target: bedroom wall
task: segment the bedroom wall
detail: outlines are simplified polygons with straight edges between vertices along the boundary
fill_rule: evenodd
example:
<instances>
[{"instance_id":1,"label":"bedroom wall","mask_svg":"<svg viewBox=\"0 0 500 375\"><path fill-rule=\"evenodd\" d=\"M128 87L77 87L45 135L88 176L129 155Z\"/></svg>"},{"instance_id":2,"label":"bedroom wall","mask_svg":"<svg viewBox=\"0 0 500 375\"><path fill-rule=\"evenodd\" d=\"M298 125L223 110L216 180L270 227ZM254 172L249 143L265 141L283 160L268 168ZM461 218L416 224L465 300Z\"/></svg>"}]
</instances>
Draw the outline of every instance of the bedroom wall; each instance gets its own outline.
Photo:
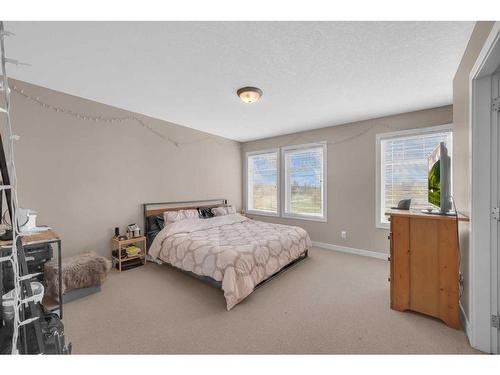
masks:
<instances>
[{"instance_id":1,"label":"bedroom wall","mask_svg":"<svg viewBox=\"0 0 500 375\"><path fill-rule=\"evenodd\" d=\"M88 115L121 117L135 115L145 121L156 131L177 141L190 143L177 147L132 121L121 123L105 123L74 119L70 115L43 108L12 90L12 116L14 132L22 137L16 144L16 165L18 176L18 194L20 206L34 209L39 212L38 223L52 226L62 238L64 257L86 250L93 250L104 255L109 255L109 243L115 226L119 226L124 233L127 224L136 222L142 227L142 202L191 200L225 198L239 209L241 201L241 152L239 143L181 126L132 113L105 105L11 79L11 84L23 89L27 94L37 96L44 102Z\"/></svg>"},{"instance_id":2,"label":"bedroom wall","mask_svg":"<svg viewBox=\"0 0 500 375\"><path fill-rule=\"evenodd\" d=\"M469 164L471 153L469 142L470 123L469 120L469 75L486 40L495 22L477 22L474 28L463 56L453 80L453 109L454 135L453 172L454 176L453 183L453 187L455 199L458 210L469 216L470 212L470 171ZM469 245L470 227L468 223L463 223L460 227L461 269L464 279L464 291L461 302L465 313L468 317L470 312L469 301Z\"/></svg>"},{"instance_id":3,"label":"bedroom wall","mask_svg":"<svg viewBox=\"0 0 500 375\"><path fill-rule=\"evenodd\" d=\"M326 223L313 221L255 216L262 220L301 226L308 231L312 240L325 243L384 253L389 253L388 231L376 228L375 221L376 134L401 130L452 123L452 105L441 107L330 127L245 143L242 148L242 176L244 184L245 153L249 151L262 150L289 145L323 141L329 142L327 153L328 157L327 164L328 205L327 209L328 219ZM347 239L341 239L340 231L347 230ZM243 194L241 202L246 202Z\"/></svg>"}]
</instances>

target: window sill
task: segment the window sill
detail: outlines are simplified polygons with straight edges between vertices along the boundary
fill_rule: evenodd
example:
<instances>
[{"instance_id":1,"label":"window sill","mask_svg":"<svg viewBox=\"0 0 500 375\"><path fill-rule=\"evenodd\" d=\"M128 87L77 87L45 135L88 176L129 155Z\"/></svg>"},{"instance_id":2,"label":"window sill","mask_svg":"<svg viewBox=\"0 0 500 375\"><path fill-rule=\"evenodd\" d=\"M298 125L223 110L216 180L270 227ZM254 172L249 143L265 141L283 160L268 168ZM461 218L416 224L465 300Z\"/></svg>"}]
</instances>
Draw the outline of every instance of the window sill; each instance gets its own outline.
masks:
<instances>
[{"instance_id":1,"label":"window sill","mask_svg":"<svg viewBox=\"0 0 500 375\"><path fill-rule=\"evenodd\" d=\"M261 211L248 211L244 212L248 215L259 216L273 217L277 218L295 220L313 221L318 222L327 222L327 218L321 217L312 217L308 216L296 215L285 214L281 215L263 212Z\"/></svg>"},{"instance_id":2,"label":"window sill","mask_svg":"<svg viewBox=\"0 0 500 375\"><path fill-rule=\"evenodd\" d=\"M263 211L254 211L248 210L250 211L245 211L245 214L252 215L264 216L273 217L281 217L276 213L267 212Z\"/></svg>"},{"instance_id":3,"label":"window sill","mask_svg":"<svg viewBox=\"0 0 500 375\"><path fill-rule=\"evenodd\" d=\"M390 223L377 223L376 226L377 230L378 229L390 230Z\"/></svg>"},{"instance_id":4,"label":"window sill","mask_svg":"<svg viewBox=\"0 0 500 375\"><path fill-rule=\"evenodd\" d=\"M327 222L327 218L325 217L317 217L304 215L284 214L280 217L287 219L302 220L310 221L323 222Z\"/></svg>"}]
</instances>

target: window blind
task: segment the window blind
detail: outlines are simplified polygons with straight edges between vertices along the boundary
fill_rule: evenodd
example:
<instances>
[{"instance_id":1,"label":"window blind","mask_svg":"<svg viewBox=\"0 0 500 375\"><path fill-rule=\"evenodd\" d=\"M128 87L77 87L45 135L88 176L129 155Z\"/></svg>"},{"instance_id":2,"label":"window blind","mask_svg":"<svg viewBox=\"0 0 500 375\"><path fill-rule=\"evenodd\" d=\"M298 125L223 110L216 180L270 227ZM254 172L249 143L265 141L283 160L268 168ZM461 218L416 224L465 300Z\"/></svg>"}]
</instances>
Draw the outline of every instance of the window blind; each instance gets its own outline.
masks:
<instances>
[{"instance_id":1,"label":"window blind","mask_svg":"<svg viewBox=\"0 0 500 375\"><path fill-rule=\"evenodd\" d=\"M264 153L247 155L247 172L248 176L247 181L247 209L250 211L260 211L274 214L278 214L278 151Z\"/></svg>"},{"instance_id":2,"label":"window blind","mask_svg":"<svg viewBox=\"0 0 500 375\"><path fill-rule=\"evenodd\" d=\"M285 214L314 216L315 217L324 217L323 188L323 181L324 146L314 146L316 147L284 150L285 177Z\"/></svg>"},{"instance_id":3,"label":"window blind","mask_svg":"<svg viewBox=\"0 0 500 375\"><path fill-rule=\"evenodd\" d=\"M428 189L427 185L428 163L427 159L434 149L438 146L440 142L445 142L451 156L451 131L445 131L404 137L383 139L381 142L381 167L382 197L381 222L387 223L387 219L384 214L386 210L397 205L400 200L407 198L412 198L412 208L419 209L429 207L428 200Z\"/></svg>"}]
</instances>

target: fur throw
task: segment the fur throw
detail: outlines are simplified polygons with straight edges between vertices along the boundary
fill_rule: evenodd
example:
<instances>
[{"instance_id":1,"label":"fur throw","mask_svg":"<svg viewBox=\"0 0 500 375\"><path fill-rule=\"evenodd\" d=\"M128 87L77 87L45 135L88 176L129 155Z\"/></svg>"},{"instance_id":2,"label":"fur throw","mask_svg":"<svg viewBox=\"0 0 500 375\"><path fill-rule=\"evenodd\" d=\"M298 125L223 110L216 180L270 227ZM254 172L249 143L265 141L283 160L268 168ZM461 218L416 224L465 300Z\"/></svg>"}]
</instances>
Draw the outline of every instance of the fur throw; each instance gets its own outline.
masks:
<instances>
[{"instance_id":1,"label":"fur throw","mask_svg":"<svg viewBox=\"0 0 500 375\"><path fill-rule=\"evenodd\" d=\"M107 274L111 268L111 261L93 252L89 252L75 256L62 259L62 293L75 289L96 286L101 284L105 279ZM44 275L47 286L46 293L54 298L58 299L58 270L57 261L52 260L44 265Z\"/></svg>"}]
</instances>

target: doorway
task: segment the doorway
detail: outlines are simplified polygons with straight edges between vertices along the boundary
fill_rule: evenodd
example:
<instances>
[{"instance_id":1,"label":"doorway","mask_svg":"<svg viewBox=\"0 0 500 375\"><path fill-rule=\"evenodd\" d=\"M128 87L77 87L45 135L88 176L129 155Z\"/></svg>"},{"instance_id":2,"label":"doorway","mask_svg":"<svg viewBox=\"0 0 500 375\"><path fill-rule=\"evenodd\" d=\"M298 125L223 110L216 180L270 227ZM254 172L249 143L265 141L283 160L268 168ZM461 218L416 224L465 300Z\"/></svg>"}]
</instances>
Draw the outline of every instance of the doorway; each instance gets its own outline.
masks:
<instances>
[{"instance_id":1,"label":"doorway","mask_svg":"<svg viewBox=\"0 0 500 375\"><path fill-rule=\"evenodd\" d=\"M482 351L492 353L500 353L500 330L496 327L500 314L500 280L499 276L500 260L499 252L500 238L500 212L496 212L500 204L500 133L499 129L500 105L500 23L496 21L470 74L470 140L471 158L470 162L471 180L471 192L470 196L471 208L470 257L469 265L470 281L470 327L469 339L472 346Z\"/></svg>"}]
</instances>

